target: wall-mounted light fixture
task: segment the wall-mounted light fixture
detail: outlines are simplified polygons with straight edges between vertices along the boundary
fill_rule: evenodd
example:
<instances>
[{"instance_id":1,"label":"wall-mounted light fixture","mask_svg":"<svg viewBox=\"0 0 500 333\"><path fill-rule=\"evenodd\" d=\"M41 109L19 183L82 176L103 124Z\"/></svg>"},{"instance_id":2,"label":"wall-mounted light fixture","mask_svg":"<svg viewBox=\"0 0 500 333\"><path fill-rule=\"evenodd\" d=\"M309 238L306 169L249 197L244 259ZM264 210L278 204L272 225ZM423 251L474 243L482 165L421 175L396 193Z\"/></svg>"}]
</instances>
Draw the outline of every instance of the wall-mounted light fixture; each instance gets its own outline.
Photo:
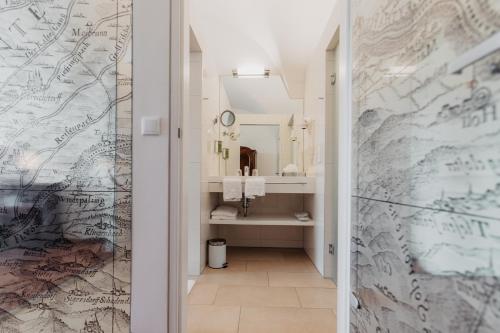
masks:
<instances>
[{"instance_id":1,"label":"wall-mounted light fixture","mask_svg":"<svg viewBox=\"0 0 500 333\"><path fill-rule=\"evenodd\" d=\"M215 140L214 143L214 152L217 154L221 154L223 151L223 141L221 140Z\"/></svg>"},{"instance_id":2,"label":"wall-mounted light fixture","mask_svg":"<svg viewBox=\"0 0 500 333\"><path fill-rule=\"evenodd\" d=\"M239 68L237 69L233 69L232 74L234 79L235 78L269 78L270 76L270 72L272 72L268 69L261 69L263 70L257 69L248 70L240 68Z\"/></svg>"},{"instance_id":3,"label":"wall-mounted light fixture","mask_svg":"<svg viewBox=\"0 0 500 333\"><path fill-rule=\"evenodd\" d=\"M239 139L240 135L241 134L237 133L233 130L229 131L225 131L223 132L223 136L227 136L233 141L237 141Z\"/></svg>"},{"instance_id":4,"label":"wall-mounted light fixture","mask_svg":"<svg viewBox=\"0 0 500 333\"><path fill-rule=\"evenodd\" d=\"M224 160L228 160L230 155L230 151L229 148L223 148L222 153L222 157Z\"/></svg>"}]
</instances>

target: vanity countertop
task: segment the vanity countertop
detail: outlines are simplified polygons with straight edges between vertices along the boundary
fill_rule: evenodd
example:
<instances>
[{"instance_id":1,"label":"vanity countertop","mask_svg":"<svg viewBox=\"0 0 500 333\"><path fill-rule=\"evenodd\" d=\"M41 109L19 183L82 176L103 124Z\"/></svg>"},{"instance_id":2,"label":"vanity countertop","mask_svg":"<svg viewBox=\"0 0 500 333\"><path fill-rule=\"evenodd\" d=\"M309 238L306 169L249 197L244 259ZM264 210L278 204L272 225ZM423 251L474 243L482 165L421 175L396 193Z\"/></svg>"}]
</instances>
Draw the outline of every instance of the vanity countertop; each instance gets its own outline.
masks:
<instances>
[{"instance_id":1,"label":"vanity countertop","mask_svg":"<svg viewBox=\"0 0 500 333\"><path fill-rule=\"evenodd\" d=\"M315 193L315 177L297 177L275 176L263 176L266 181L266 193ZM209 192L222 192L222 183L224 177L220 176L214 177L207 177L205 181L209 186ZM243 183L247 177L240 177Z\"/></svg>"},{"instance_id":2,"label":"vanity countertop","mask_svg":"<svg viewBox=\"0 0 500 333\"><path fill-rule=\"evenodd\" d=\"M299 176L295 177L283 176L260 176L265 179L267 184L306 184L314 181L315 177L303 177ZM225 177L221 176L214 176L212 177L208 177L207 180L210 183L221 183ZM241 176L242 182L244 182L248 178L253 178L251 177L247 177ZM236 177L238 176L233 176Z\"/></svg>"}]
</instances>

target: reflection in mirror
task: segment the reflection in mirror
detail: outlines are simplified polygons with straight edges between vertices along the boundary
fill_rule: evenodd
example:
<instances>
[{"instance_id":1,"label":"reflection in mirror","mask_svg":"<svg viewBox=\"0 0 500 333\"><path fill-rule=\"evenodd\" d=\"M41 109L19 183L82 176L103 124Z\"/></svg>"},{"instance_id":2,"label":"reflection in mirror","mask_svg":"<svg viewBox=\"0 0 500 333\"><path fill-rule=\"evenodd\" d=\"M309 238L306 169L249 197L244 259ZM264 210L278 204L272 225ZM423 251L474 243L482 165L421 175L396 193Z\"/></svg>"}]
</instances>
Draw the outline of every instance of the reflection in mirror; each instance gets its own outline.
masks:
<instances>
[{"instance_id":1,"label":"reflection in mirror","mask_svg":"<svg viewBox=\"0 0 500 333\"><path fill-rule=\"evenodd\" d=\"M246 167L262 176L272 176L281 175L287 170L292 170L296 172L288 172L287 175L297 175L301 167L299 148L302 137L296 133L302 133L295 120L303 119L303 101L291 99L288 94L286 87L281 77L277 75L272 75L268 78L253 79L243 78L236 78L229 76L221 78L222 88L227 97L232 111L227 110L222 113L220 118L223 125L232 128L221 130L221 139L224 143L224 147L230 150L229 158L221 163L221 175L237 175L239 170L243 175Z\"/></svg>"},{"instance_id":2,"label":"reflection in mirror","mask_svg":"<svg viewBox=\"0 0 500 333\"><path fill-rule=\"evenodd\" d=\"M249 166L251 170L258 170L259 174L266 175L280 175L279 165L280 151L280 125L266 124L259 125L255 124L240 124L240 168L243 172L245 166Z\"/></svg>"}]
</instances>

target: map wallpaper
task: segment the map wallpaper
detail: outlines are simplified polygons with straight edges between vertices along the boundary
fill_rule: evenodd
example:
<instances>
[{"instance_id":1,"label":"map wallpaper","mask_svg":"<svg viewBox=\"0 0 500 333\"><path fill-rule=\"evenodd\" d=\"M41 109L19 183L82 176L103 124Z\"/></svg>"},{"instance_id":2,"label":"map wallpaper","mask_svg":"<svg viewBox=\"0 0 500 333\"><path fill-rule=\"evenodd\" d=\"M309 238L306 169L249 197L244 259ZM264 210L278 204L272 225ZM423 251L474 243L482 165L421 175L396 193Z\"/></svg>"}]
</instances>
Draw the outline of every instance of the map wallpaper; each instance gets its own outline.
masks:
<instances>
[{"instance_id":1,"label":"map wallpaper","mask_svg":"<svg viewBox=\"0 0 500 333\"><path fill-rule=\"evenodd\" d=\"M419 332L500 333L500 52L492 53L455 74L449 72L448 64L500 30L500 0L352 0L353 42L353 157L353 228L351 270L353 290L360 302L360 309L351 311L351 332L410 333Z\"/></svg>"},{"instance_id":2,"label":"map wallpaper","mask_svg":"<svg viewBox=\"0 0 500 333\"><path fill-rule=\"evenodd\" d=\"M1 0L0 5L0 333L83 332L130 332L131 194L132 43L132 0Z\"/></svg>"}]
</instances>

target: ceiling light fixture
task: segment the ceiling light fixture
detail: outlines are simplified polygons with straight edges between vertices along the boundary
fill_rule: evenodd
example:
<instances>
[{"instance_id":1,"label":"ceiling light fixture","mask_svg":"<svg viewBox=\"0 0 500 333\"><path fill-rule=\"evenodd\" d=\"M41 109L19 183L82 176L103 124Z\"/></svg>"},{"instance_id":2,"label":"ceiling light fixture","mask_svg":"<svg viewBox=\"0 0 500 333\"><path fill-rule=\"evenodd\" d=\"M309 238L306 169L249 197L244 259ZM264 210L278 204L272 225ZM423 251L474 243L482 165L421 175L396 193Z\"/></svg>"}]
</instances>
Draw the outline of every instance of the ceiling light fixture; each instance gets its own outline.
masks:
<instances>
[{"instance_id":1,"label":"ceiling light fixture","mask_svg":"<svg viewBox=\"0 0 500 333\"><path fill-rule=\"evenodd\" d=\"M247 71L248 70L238 69L234 69L232 72L233 78L269 78L270 76L270 72L272 72L268 69Z\"/></svg>"}]
</instances>

